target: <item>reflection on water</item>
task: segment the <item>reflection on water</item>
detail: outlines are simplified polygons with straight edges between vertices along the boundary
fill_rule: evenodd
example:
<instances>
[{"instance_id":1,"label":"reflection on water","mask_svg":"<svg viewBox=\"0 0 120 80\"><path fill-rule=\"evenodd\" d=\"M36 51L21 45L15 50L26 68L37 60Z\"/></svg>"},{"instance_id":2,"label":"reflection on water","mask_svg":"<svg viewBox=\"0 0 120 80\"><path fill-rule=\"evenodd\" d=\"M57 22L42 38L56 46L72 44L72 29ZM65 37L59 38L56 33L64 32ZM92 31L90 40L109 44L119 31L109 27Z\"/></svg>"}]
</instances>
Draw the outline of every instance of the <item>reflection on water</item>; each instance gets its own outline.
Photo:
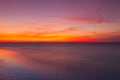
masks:
<instances>
[{"instance_id":1,"label":"reflection on water","mask_svg":"<svg viewBox=\"0 0 120 80\"><path fill-rule=\"evenodd\" d=\"M16 47L14 43L14 46L8 46L10 47L5 46L0 48L0 80L120 80L120 63L119 65L120 59L120 49L119 51L120 46L116 45L107 45L109 44L102 45L98 44L90 45L92 44L84 45L79 44L77 45L51 45L40 46L42 45L17 46Z\"/></svg>"}]
</instances>

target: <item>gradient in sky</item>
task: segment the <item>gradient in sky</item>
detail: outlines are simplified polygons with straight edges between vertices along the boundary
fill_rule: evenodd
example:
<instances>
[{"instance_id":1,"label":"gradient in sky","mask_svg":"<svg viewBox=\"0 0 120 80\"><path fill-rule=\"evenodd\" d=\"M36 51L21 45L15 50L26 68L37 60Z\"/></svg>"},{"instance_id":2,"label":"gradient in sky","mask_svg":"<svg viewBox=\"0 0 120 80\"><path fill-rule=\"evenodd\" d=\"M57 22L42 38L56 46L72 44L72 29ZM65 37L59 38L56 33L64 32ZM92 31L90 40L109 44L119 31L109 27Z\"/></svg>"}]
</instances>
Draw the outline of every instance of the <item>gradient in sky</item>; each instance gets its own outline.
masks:
<instances>
[{"instance_id":1,"label":"gradient in sky","mask_svg":"<svg viewBox=\"0 0 120 80\"><path fill-rule=\"evenodd\" d=\"M36 42L120 42L120 0L0 0L0 42L27 42L31 41Z\"/></svg>"}]
</instances>

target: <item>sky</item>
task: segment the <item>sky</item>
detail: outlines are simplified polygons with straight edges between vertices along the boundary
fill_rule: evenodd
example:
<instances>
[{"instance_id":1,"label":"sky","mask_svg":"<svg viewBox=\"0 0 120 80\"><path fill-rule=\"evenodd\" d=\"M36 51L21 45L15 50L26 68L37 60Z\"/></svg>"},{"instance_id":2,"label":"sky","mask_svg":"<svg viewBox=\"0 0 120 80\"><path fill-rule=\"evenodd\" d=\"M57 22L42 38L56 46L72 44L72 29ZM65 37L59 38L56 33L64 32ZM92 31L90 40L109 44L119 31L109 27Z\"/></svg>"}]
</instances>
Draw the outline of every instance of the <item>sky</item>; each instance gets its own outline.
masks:
<instances>
[{"instance_id":1,"label":"sky","mask_svg":"<svg viewBox=\"0 0 120 80\"><path fill-rule=\"evenodd\" d=\"M0 0L0 42L120 42L120 0Z\"/></svg>"}]
</instances>

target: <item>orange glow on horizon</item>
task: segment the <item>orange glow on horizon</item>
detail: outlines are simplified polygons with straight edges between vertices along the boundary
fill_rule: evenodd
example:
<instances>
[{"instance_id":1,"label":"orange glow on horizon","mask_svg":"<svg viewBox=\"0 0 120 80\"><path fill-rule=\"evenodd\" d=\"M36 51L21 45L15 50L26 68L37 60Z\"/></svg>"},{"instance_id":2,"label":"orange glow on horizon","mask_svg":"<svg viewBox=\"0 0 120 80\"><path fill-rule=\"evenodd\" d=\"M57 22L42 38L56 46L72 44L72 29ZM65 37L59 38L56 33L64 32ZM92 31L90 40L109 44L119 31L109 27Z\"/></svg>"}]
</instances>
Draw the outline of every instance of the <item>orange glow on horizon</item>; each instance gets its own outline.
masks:
<instances>
[{"instance_id":1,"label":"orange glow on horizon","mask_svg":"<svg viewBox=\"0 0 120 80\"><path fill-rule=\"evenodd\" d=\"M44 36L40 37L35 37L27 35L18 35L12 34L9 34L5 35L0 35L1 36L0 41L1 42L97 42L94 40L88 40L81 37L76 37L74 36L75 37L71 36L67 36L63 35L59 36L55 36L43 37Z\"/></svg>"},{"instance_id":2,"label":"orange glow on horizon","mask_svg":"<svg viewBox=\"0 0 120 80\"><path fill-rule=\"evenodd\" d=\"M119 33L112 33L100 34L96 34L82 35L81 36L69 34L59 34L61 33L55 34L31 34L25 33L27 34L0 34L0 42L104 42L105 40L109 40L110 42L110 39L114 39L110 36L112 35L114 37L115 35L116 39L119 35ZM111 41L112 43L112 40Z\"/></svg>"}]
</instances>

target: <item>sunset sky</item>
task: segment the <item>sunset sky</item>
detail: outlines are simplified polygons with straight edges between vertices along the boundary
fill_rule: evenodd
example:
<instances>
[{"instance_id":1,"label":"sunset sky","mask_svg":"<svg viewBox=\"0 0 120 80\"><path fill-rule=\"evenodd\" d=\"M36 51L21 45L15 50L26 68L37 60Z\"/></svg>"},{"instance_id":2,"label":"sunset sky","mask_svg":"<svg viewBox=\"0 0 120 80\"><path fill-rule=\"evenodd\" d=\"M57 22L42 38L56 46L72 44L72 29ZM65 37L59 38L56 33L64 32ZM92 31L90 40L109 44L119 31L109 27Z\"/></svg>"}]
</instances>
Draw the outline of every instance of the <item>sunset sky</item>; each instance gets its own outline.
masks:
<instances>
[{"instance_id":1,"label":"sunset sky","mask_svg":"<svg viewBox=\"0 0 120 80\"><path fill-rule=\"evenodd\" d=\"M120 0L0 0L0 42L120 42Z\"/></svg>"}]
</instances>

